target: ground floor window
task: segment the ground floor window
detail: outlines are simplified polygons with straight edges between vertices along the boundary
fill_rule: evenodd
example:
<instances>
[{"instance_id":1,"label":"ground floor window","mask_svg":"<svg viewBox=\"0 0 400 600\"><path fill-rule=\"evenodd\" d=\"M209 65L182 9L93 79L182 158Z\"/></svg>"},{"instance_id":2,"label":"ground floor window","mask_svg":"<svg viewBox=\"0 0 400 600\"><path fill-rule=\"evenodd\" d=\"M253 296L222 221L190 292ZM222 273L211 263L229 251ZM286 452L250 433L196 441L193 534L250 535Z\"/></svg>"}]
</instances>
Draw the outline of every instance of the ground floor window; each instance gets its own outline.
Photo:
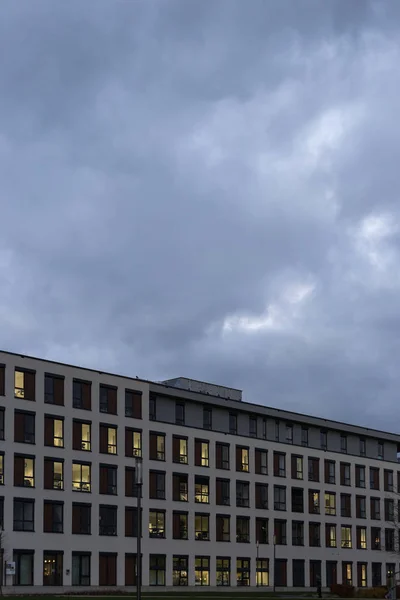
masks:
<instances>
[{"instance_id":1,"label":"ground floor window","mask_svg":"<svg viewBox=\"0 0 400 600\"><path fill-rule=\"evenodd\" d=\"M378 587L382 585L382 567L381 563L372 563L371 568L372 566L372 587Z\"/></svg>"},{"instance_id":2,"label":"ground floor window","mask_svg":"<svg viewBox=\"0 0 400 600\"><path fill-rule=\"evenodd\" d=\"M342 562L342 584L349 585L353 585L352 563L350 562Z\"/></svg>"},{"instance_id":3,"label":"ground floor window","mask_svg":"<svg viewBox=\"0 0 400 600\"><path fill-rule=\"evenodd\" d=\"M34 550L15 550L13 554L13 560L15 563L15 570L14 585L18 586L29 585L33 585L34 557Z\"/></svg>"},{"instance_id":4,"label":"ground floor window","mask_svg":"<svg viewBox=\"0 0 400 600\"><path fill-rule=\"evenodd\" d=\"M311 560L310 563L310 587L318 587L321 583L321 561L315 560Z\"/></svg>"},{"instance_id":5,"label":"ground floor window","mask_svg":"<svg viewBox=\"0 0 400 600\"><path fill-rule=\"evenodd\" d=\"M165 586L166 557L165 555L151 554L150 557L149 580L149 586Z\"/></svg>"},{"instance_id":6,"label":"ground floor window","mask_svg":"<svg viewBox=\"0 0 400 600\"><path fill-rule=\"evenodd\" d=\"M275 586L280 587L287 587L287 559L276 559L275 562L274 576L274 580Z\"/></svg>"},{"instance_id":7,"label":"ground floor window","mask_svg":"<svg viewBox=\"0 0 400 600\"><path fill-rule=\"evenodd\" d=\"M337 562L335 561L327 561L326 564L326 583L327 587L333 587L331 586L337 584Z\"/></svg>"},{"instance_id":8,"label":"ground floor window","mask_svg":"<svg viewBox=\"0 0 400 600\"><path fill-rule=\"evenodd\" d=\"M125 555L125 586L136 586L137 582L137 554L127 553Z\"/></svg>"},{"instance_id":9,"label":"ground floor window","mask_svg":"<svg viewBox=\"0 0 400 600\"><path fill-rule=\"evenodd\" d=\"M72 552L72 585L77 586L90 586L90 567L91 557L90 553L84 553Z\"/></svg>"},{"instance_id":10,"label":"ground floor window","mask_svg":"<svg viewBox=\"0 0 400 600\"><path fill-rule=\"evenodd\" d=\"M188 586L188 556L179 556L175 555L173 558L173 586Z\"/></svg>"},{"instance_id":11,"label":"ground floor window","mask_svg":"<svg viewBox=\"0 0 400 600\"><path fill-rule=\"evenodd\" d=\"M195 556L195 585L202 586L210 586L210 558L203 556Z\"/></svg>"},{"instance_id":12,"label":"ground floor window","mask_svg":"<svg viewBox=\"0 0 400 600\"><path fill-rule=\"evenodd\" d=\"M117 553L99 553L99 586L115 586L117 583Z\"/></svg>"},{"instance_id":13,"label":"ground floor window","mask_svg":"<svg viewBox=\"0 0 400 600\"><path fill-rule=\"evenodd\" d=\"M262 586L269 587L269 559L265 558L258 558L256 562L256 582L257 586Z\"/></svg>"},{"instance_id":14,"label":"ground floor window","mask_svg":"<svg viewBox=\"0 0 400 600\"><path fill-rule=\"evenodd\" d=\"M393 563L387 563L386 566L386 586L390 586L394 584L394 580L396 568L396 565Z\"/></svg>"},{"instance_id":15,"label":"ground floor window","mask_svg":"<svg viewBox=\"0 0 400 600\"><path fill-rule=\"evenodd\" d=\"M217 557L216 562L216 580L217 586L230 586L230 557Z\"/></svg>"},{"instance_id":16,"label":"ground floor window","mask_svg":"<svg viewBox=\"0 0 400 600\"><path fill-rule=\"evenodd\" d=\"M358 564L357 562L357 586L361 588L362 587L367 587L367 563L363 563L359 562Z\"/></svg>"},{"instance_id":17,"label":"ground floor window","mask_svg":"<svg viewBox=\"0 0 400 600\"><path fill-rule=\"evenodd\" d=\"M45 551L43 555L43 586L63 586L63 552L59 551L55 551L47 552Z\"/></svg>"},{"instance_id":18,"label":"ground floor window","mask_svg":"<svg viewBox=\"0 0 400 600\"><path fill-rule=\"evenodd\" d=\"M250 558L238 558L236 562L237 580L237 586L250 586Z\"/></svg>"}]
</instances>

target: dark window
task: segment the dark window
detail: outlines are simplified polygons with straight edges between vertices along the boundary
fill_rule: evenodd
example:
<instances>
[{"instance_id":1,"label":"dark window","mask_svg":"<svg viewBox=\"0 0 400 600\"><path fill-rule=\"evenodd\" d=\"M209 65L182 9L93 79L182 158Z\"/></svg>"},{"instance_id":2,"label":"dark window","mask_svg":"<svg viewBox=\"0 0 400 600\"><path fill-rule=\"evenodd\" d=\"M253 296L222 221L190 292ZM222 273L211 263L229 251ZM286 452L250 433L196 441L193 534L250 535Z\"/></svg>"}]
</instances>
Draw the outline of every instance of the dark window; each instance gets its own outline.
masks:
<instances>
[{"instance_id":1,"label":"dark window","mask_svg":"<svg viewBox=\"0 0 400 600\"><path fill-rule=\"evenodd\" d=\"M216 468L225 470L229 470L230 466L229 453L229 444L225 444L218 442L216 444Z\"/></svg>"},{"instance_id":2,"label":"dark window","mask_svg":"<svg viewBox=\"0 0 400 600\"><path fill-rule=\"evenodd\" d=\"M343 434L341 434L341 452L343 453L347 453L347 435Z\"/></svg>"},{"instance_id":3,"label":"dark window","mask_svg":"<svg viewBox=\"0 0 400 600\"><path fill-rule=\"evenodd\" d=\"M117 536L117 506L99 505L99 535L106 536Z\"/></svg>"},{"instance_id":4,"label":"dark window","mask_svg":"<svg viewBox=\"0 0 400 600\"><path fill-rule=\"evenodd\" d=\"M99 553L99 586L115 586L117 582L117 553Z\"/></svg>"},{"instance_id":5,"label":"dark window","mask_svg":"<svg viewBox=\"0 0 400 600\"><path fill-rule=\"evenodd\" d=\"M327 587L331 587L337 583L337 562L335 561L326 561L326 585Z\"/></svg>"},{"instance_id":6,"label":"dark window","mask_svg":"<svg viewBox=\"0 0 400 600\"><path fill-rule=\"evenodd\" d=\"M154 395L150 394L149 401L149 420L154 421L156 420L156 398Z\"/></svg>"},{"instance_id":7,"label":"dark window","mask_svg":"<svg viewBox=\"0 0 400 600\"><path fill-rule=\"evenodd\" d=\"M204 503L208 504L210 497L210 486L208 477L201 476L195 475L195 503Z\"/></svg>"},{"instance_id":8,"label":"dark window","mask_svg":"<svg viewBox=\"0 0 400 600\"><path fill-rule=\"evenodd\" d=\"M335 484L336 480L335 471L335 461L327 460L325 460L325 483L331 484Z\"/></svg>"},{"instance_id":9,"label":"dark window","mask_svg":"<svg viewBox=\"0 0 400 600\"><path fill-rule=\"evenodd\" d=\"M309 523L309 545L312 547L319 547L321 544L321 540L320 523Z\"/></svg>"},{"instance_id":10,"label":"dark window","mask_svg":"<svg viewBox=\"0 0 400 600\"><path fill-rule=\"evenodd\" d=\"M35 458L32 456L23 456L14 454L14 486L23 487L35 487Z\"/></svg>"},{"instance_id":11,"label":"dark window","mask_svg":"<svg viewBox=\"0 0 400 600\"><path fill-rule=\"evenodd\" d=\"M63 521L63 517L64 507L62 502L58 502L44 501L43 526L43 531L47 533L63 533L64 525Z\"/></svg>"},{"instance_id":12,"label":"dark window","mask_svg":"<svg viewBox=\"0 0 400 600\"><path fill-rule=\"evenodd\" d=\"M378 458L382 460L384 457L384 444L382 441L378 441L378 445L377 443L378 449Z\"/></svg>"},{"instance_id":13,"label":"dark window","mask_svg":"<svg viewBox=\"0 0 400 600\"><path fill-rule=\"evenodd\" d=\"M99 408L101 413L113 414L116 415L117 413L117 388L100 384L99 390Z\"/></svg>"},{"instance_id":14,"label":"dark window","mask_svg":"<svg viewBox=\"0 0 400 600\"><path fill-rule=\"evenodd\" d=\"M4 485L4 453L0 452L0 485Z\"/></svg>"},{"instance_id":15,"label":"dark window","mask_svg":"<svg viewBox=\"0 0 400 600\"><path fill-rule=\"evenodd\" d=\"M308 461L308 480L311 481L315 482L319 482L319 459L315 458L309 458Z\"/></svg>"},{"instance_id":16,"label":"dark window","mask_svg":"<svg viewBox=\"0 0 400 600\"><path fill-rule=\"evenodd\" d=\"M173 586L188 586L188 565L189 561L188 556L174 555L173 558Z\"/></svg>"},{"instance_id":17,"label":"dark window","mask_svg":"<svg viewBox=\"0 0 400 600\"><path fill-rule=\"evenodd\" d=\"M262 423L262 437L263 439L267 439L267 419L265 418L263 418Z\"/></svg>"},{"instance_id":18,"label":"dark window","mask_svg":"<svg viewBox=\"0 0 400 600\"><path fill-rule=\"evenodd\" d=\"M293 425L289 424L286 424L286 442L290 444L294 443L293 442Z\"/></svg>"},{"instance_id":19,"label":"dark window","mask_svg":"<svg viewBox=\"0 0 400 600\"><path fill-rule=\"evenodd\" d=\"M249 482L236 481L236 507L249 507L250 504L249 495L250 497Z\"/></svg>"},{"instance_id":20,"label":"dark window","mask_svg":"<svg viewBox=\"0 0 400 600\"><path fill-rule=\"evenodd\" d=\"M310 560L310 587L317 587L321 581L321 561L317 560Z\"/></svg>"},{"instance_id":21,"label":"dark window","mask_svg":"<svg viewBox=\"0 0 400 600\"><path fill-rule=\"evenodd\" d=\"M178 402L178 400L175 404L175 423L178 425L184 425L185 423L185 404L182 402Z\"/></svg>"},{"instance_id":22,"label":"dark window","mask_svg":"<svg viewBox=\"0 0 400 600\"><path fill-rule=\"evenodd\" d=\"M150 554L149 559L149 586L165 586L166 568L166 556L158 554Z\"/></svg>"},{"instance_id":23,"label":"dark window","mask_svg":"<svg viewBox=\"0 0 400 600\"><path fill-rule=\"evenodd\" d=\"M125 507L125 537L137 537L138 531L138 511L137 507Z\"/></svg>"},{"instance_id":24,"label":"dark window","mask_svg":"<svg viewBox=\"0 0 400 600\"><path fill-rule=\"evenodd\" d=\"M72 445L74 450L87 451L91 451L91 422L78 421L74 419L73 424Z\"/></svg>"},{"instance_id":25,"label":"dark window","mask_svg":"<svg viewBox=\"0 0 400 600\"><path fill-rule=\"evenodd\" d=\"M0 396L4 396L5 394L5 365L0 365Z\"/></svg>"},{"instance_id":26,"label":"dark window","mask_svg":"<svg viewBox=\"0 0 400 600\"><path fill-rule=\"evenodd\" d=\"M394 513L394 500L390 498L385 498L384 501L384 510L385 520L388 521L394 521L395 514Z\"/></svg>"},{"instance_id":27,"label":"dark window","mask_svg":"<svg viewBox=\"0 0 400 600\"><path fill-rule=\"evenodd\" d=\"M366 455L366 442L365 438L360 438L360 456L365 457Z\"/></svg>"},{"instance_id":28,"label":"dark window","mask_svg":"<svg viewBox=\"0 0 400 600\"><path fill-rule=\"evenodd\" d=\"M43 551L43 586L63 586L63 551Z\"/></svg>"},{"instance_id":29,"label":"dark window","mask_svg":"<svg viewBox=\"0 0 400 600\"><path fill-rule=\"evenodd\" d=\"M33 577L34 565L34 550L15 550L13 554L13 560L15 563L15 570L14 585L19 586L24 586L33 585L34 581Z\"/></svg>"},{"instance_id":30,"label":"dark window","mask_svg":"<svg viewBox=\"0 0 400 600\"><path fill-rule=\"evenodd\" d=\"M173 501L188 502L188 475L183 473L173 473Z\"/></svg>"},{"instance_id":31,"label":"dark window","mask_svg":"<svg viewBox=\"0 0 400 600\"><path fill-rule=\"evenodd\" d=\"M274 476L279 477L285 477L286 473L285 454L277 452L274 452L273 458L274 466Z\"/></svg>"},{"instance_id":32,"label":"dark window","mask_svg":"<svg viewBox=\"0 0 400 600\"><path fill-rule=\"evenodd\" d=\"M366 486L366 481L365 466L360 465L356 465L355 468L355 483L356 487L363 488L367 487Z\"/></svg>"},{"instance_id":33,"label":"dark window","mask_svg":"<svg viewBox=\"0 0 400 600\"><path fill-rule=\"evenodd\" d=\"M14 441L16 442L34 444L35 442L35 413L26 412L15 410L14 413Z\"/></svg>"},{"instance_id":34,"label":"dark window","mask_svg":"<svg viewBox=\"0 0 400 600\"><path fill-rule=\"evenodd\" d=\"M99 449L100 453L109 454L117 454L117 427L106 424L100 423L100 445Z\"/></svg>"},{"instance_id":35,"label":"dark window","mask_svg":"<svg viewBox=\"0 0 400 600\"><path fill-rule=\"evenodd\" d=\"M212 428L212 409L209 407L203 407L203 428L207 430L211 430Z\"/></svg>"},{"instance_id":36,"label":"dark window","mask_svg":"<svg viewBox=\"0 0 400 600\"><path fill-rule=\"evenodd\" d=\"M327 431L323 430L321 430L320 435L320 445L322 450L327 450Z\"/></svg>"},{"instance_id":37,"label":"dark window","mask_svg":"<svg viewBox=\"0 0 400 600\"><path fill-rule=\"evenodd\" d=\"M278 545L286 545L287 543L287 525L286 520L281 520L275 519L274 524L275 539L275 543Z\"/></svg>"},{"instance_id":38,"label":"dark window","mask_svg":"<svg viewBox=\"0 0 400 600\"><path fill-rule=\"evenodd\" d=\"M165 472L150 471L149 484L149 498L154 499L165 499Z\"/></svg>"},{"instance_id":39,"label":"dark window","mask_svg":"<svg viewBox=\"0 0 400 600\"><path fill-rule=\"evenodd\" d=\"M74 379L73 382L73 408L81 409L86 410L91 410L91 382L82 381Z\"/></svg>"},{"instance_id":40,"label":"dark window","mask_svg":"<svg viewBox=\"0 0 400 600\"><path fill-rule=\"evenodd\" d=\"M4 528L4 497L0 497L0 527L2 531Z\"/></svg>"},{"instance_id":41,"label":"dark window","mask_svg":"<svg viewBox=\"0 0 400 600\"><path fill-rule=\"evenodd\" d=\"M301 429L301 442L302 446L307 447L308 447L309 444L308 429L309 428L303 427Z\"/></svg>"},{"instance_id":42,"label":"dark window","mask_svg":"<svg viewBox=\"0 0 400 600\"><path fill-rule=\"evenodd\" d=\"M257 516L256 521L256 543L261 544L268 544L269 542L268 518L258 518Z\"/></svg>"},{"instance_id":43,"label":"dark window","mask_svg":"<svg viewBox=\"0 0 400 600\"><path fill-rule=\"evenodd\" d=\"M142 419L142 394L141 392L125 389L125 416L137 419Z\"/></svg>"},{"instance_id":44,"label":"dark window","mask_svg":"<svg viewBox=\"0 0 400 600\"><path fill-rule=\"evenodd\" d=\"M46 446L59 447L64 447L64 419L62 418L50 415L45 415L44 420L44 443Z\"/></svg>"},{"instance_id":45,"label":"dark window","mask_svg":"<svg viewBox=\"0 0 400 600\"><path fill-rule=\"evenodd\" d=\"M304 523L300 521L292 521L292 545L295 546L303 546L304 544Z\"/></svg>"},{"instance_id":46,"label":"dark window","mask_svg":"<svg viewBox=\"0 0 400 600\"><path fill-rule=\"evenodd\" d=\"M293 559L293 566L292 570L293 574L293 587L305 587L305 561L301 559Z\"/></svg>"},{"instance_id":47,"label":"dark window","mask_svg":"<svg viewBox=\"0 0 400 600\"><path fill-rule=\"evenodd\" d=\"M237 586L243 587L244 586L246 587L250 585L250 558L237 558L236 563L236 572Z\"/></svg>"},{"instance_id":48,"label":"dark window","mask_svg":"<svg viewBox=\"0 0 400 600\"><path fill-rule=\"evenodd\" d=\"M199 540L204 540L209 541L210 537L209 514L201 513L195 513L195 539L201 541Z\"/></svg>"},{"instance_id":49,"label":"dark window","mask_svg":"<svg viewBox=\"0 0 400 600\"><path fill-rule=\"evenodd\" d=\"M391 551L391 552L395 551L395 530L386 528L385 531L385 550L387 551Z\"/></svg>"},{"instance_id":50,"label":"dark window","mask_svg":"<svg viewBox=\"0 0 400 600\"><path fill-rule=\"evenodd\" d=\"M90 586L90 577L91 557L90 553L80 552L72 552L72 586Z\"/></svg>"},{"instance_id":51,"label":"dark window","mask_svg":"<svg viewBox=\"0 0 400 600\"><path fill-rule=\"evenodd\" d=\"M274 510L285 511L286 509L286 487L282 486L274 486Z\"/></svg>"},{"instance_id":52,"label":"dark window","mask_svg":"<svg viewBox=\"0 0 400 600\"><path fill-rule=\"evenodd\" d=\"M165 538L165 511L157 510L152 508L149 512L149 538Z\"/></svg>"},{"instance_id":53,"label":"dark window","mask_svg":"<svg viewBox=\"0 0 400 600\"><path fill-rule=\"evenodd\" d=\"M14 512L13 517L13 527L14 531L23 531L34 532L34 515L35 507L34 500L28 499L24 499L14 498L14 502L13 509Z\"/></svg>"},{"instance_id":54,"label":"dark window","mask_svg":"<svg viewBox=\"0 0 400 600\"><path fill-rule=\"evenodd\" d=\"M14 391L15 397L31 401L35 401L35 372L16 368L14 375Z\"/></svg>"},{"instance_id":55,"label":"dark window","mask_svg":"<svg viewBox=\"0 0 400 600\"><path fill-rule=\"evenodd\" d=\"M360 518L365 519L366 517L366 497L364 496L356 496L356 518Z\"/></svg>"},{"instance_id":56,"label":"dark window","mask_svg":"<svg viewBox=\"0 0 400 600\"><path fill-rule=\"evenodd\" d=\"M382 567L381 563L375 563L373 562L371 566L372 578L372 587L378 587L382 585Z\"/></svg>"},{"instance_id":57,"label":"dark window","mask_svg":"<svg viewBox=\"0 0 400 600\"><path fill-rule=\"evenodd\" d=\"M255 416L249 416L249 435L252 437L257 437L257 417Z\"/></svg>"},{"instance_id":58,"label":"dark window","mask_svg":"<svg viewBox=\"0 0 400 600\"><path fill-rule=\"evenodd\" d=\"M216 478L216 504L221 505L230 506L230 481L226 479L222 479Z\"/></svg>"},{"instance_id":59,"label":"dark window","mask_svg":"<svg viewBox=\"0 0 400 600\"><path fill-rule=\"evenodd\" d=\"M216 515L216 541L230 542L230 515Z\"/></svg>"},{"instance_id":60,"label":"dark window","mask_svg":"<svg viewBox=\"0 0 400 600\"><path fill-rule=\"evenodd\" d=\"M380 520L380 499L378 498L371 498L370 501L370 518L373 520Z\"/></svg>"},{"instance_id":61,"label":"dark window","mask_svg":"<svg viewBox=\"0 0 400 600\"><path fill-rule=\"evenodd\" d=\"M72 503L72 534L85 535L91 535L91 504L83 503Z\"/></svg>"},{"instance_id":62,"label":"dark window","mask_svg":"<svg viewBox=\"0 0 400 600\"><path fill-rule=\"evenodd\" d=\"M380 488L379 483L379 470L378 468L370 467L370 489L377 490L381 489Z\"/></svg>"},{"instance_id":63,"label":"dark window","mask_svg":"<svg viewBox=\"0 0 400 600\"><path fill-rule=\"evenodd\" d=\"M188 464L188 442L187 438L180 437L176 436L173 436L173 462L183 464Z\"/></svg>"},{"instance_id":64,"label":"dark window","mask_svg":"<svg viewBox=\"0 0 400 600\"><path fill-rule=\"evenodd\" d=\"M236 541L239 543L246 543L250 542L250 519L247 517L236 516Z\"/></svg>"},{"instance_id":65,"label":"dark window","mask_svg":"<svg viewBox=\"0 0 400 600\"><path fill-rule=\"evenodd\" d=\"M291 498L292 512L301 513L305 512L304 511L304 490L301 488L292 488L291 491Z\"/></svg>"},{"instance_id":66,"label":"dark window","mask_svg":"<svg viewBox=\"0 0 400 600\"><path fill-rule=\"evenodd\" d=\"M113 465L100 465L100 471L99 492L100 494L117 495L117 466Z\"/></svg>"},{"instance_id":67,"label":"dark window","mask_svg":"<svg viewBox=\"0 0 400 600\"><path fill-rule=\"evenodd\" d=\"M275 441L279 442L280 440L280 423L277 419L275 422Z\"/></svg>"},{"instance_id":68,"label":"dark window","mask_svg":"<svg viewBox=\"0 0 400 600\"><path fill-rule=\"evenodd\" d=\"M130 497L138 497L138 487L136 484L136 469L133 467L125 467L125 496Z\"/></svg>"},{"instance_id":69,"label":"dark window","mask_svg":"<svg viewBox=\"0 0 400 600\"><path fill-rule=\"evenodd\" d=\"M0 440L4 440L5 438L5 410L4 408L0 408Z\"/></svg>"},{"instance_id":70,"label":"dark window","mask_svg":"<svg viewBox=\"0 0 400 600\"><path fill-rule=\"evenodd\" d=\"M341 508L341 517L351 518L351 495L349 494L341 494L340 496Z\"/></svg>"},{"instance_id":71,"label":"dark window","mask_svg":"<svg viewBox=\"0 0 400 600\"><path fill-rule=\"evenodd\" d=\"M255 451L255 473L258 474L262 474L267 475L268 473L268 452L267 450L263 450L256 448Z\"/></svg>"},{"instance_id":72,"label":"dark window","mask_svg":"<svg viewBox=\"0 0 400 600\"><path fill-rule=\"evenodd\" d=\"M255 506L257 509L261 509L268 510L268 484L264 483L260 483L256 482L255 487Z\"/></svg>"},{"instance_id":73,"label":"dark window","mask_svg":"<svg viewBox=\"0 0 400 600\"><path fill-rule=\"evenodd\" d=\"M165 434L162 433L150 432L149 437L149 456L151 460L165 461Z\"/></svg>"},{"instance_id":74,"label":"dark window","mask_svg":"<svg viewBox=\"0 0 400 600\"><path fill-rule=\"evenodd\" d=\"M230 413L229 416L229 433L232 434L237 434L237 415L234 413Z\"/></svg>"},{"instance_id":75,"label":"dark window","mask_svg":"<svg viewBox=\"0 0 400 600\"><path fill-rule=\"evenodd\" d=\"M183 512L173 511L173 539L177 539L186 540L188 539L188 512Z\"/></svg>"},{"instance_id":76,"label":"dark window","mask_svg":"<svg viewBox=\"0 0 400 600\"><path fill-rule=\"evenodd\" d=\"M344 486L349 486L351 485L350 464L346 463L340 463L340 484Z\"/></svg>"},{"instance_id":77,"label":"dark window","mask_svg":"<svg viewBox=\"0 0 400 600\"><path fill-rule=\"evenodd\" d=\"M44 399L45 403L58 405L63 406L64 404L64 378L60 376L56 375L49 374L45 374L45 379L44 383L45 391L45 397Z\"/></svg>"},{"instance_id":78,"label":"dark window","mask_svg":"<svg viewBox=\"0 0 400 600\"><path fill-rule=\"evenodd\" d=\"M274 576L275 587L287 587L287 559L275 559Z\"/></svg>"},{"instance_id":79,"label":"dark window","mask_svg":"<svg viewBox=\"0 0 400 600\"><path fill-rule=\"evenodd\" d=\"M394 471L385 469L384 472L384 490L389 492L393 492L394 490L394 485L393 472Z\"/></svg>"}]
</instances>

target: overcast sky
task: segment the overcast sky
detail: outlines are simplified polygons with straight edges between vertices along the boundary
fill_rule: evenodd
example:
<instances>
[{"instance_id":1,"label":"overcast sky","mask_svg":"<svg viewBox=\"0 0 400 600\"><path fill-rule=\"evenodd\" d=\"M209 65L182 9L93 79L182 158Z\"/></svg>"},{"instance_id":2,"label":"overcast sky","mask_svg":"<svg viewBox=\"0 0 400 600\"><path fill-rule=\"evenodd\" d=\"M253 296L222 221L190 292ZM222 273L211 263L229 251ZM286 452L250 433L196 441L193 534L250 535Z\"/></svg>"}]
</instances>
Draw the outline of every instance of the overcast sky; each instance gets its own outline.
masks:
<instances>
[{"instance_id":1,"label":"overcast sky","mask_svg":"<svg viewBox=\"0 0 400 600\"><path fill-rule=\"evenodd\" d=\"M400 431L400 68L400 2L331 0L2 0L0 11L0 348L151 379L185 376L241 388L247 401Z\"/></svg>"}]
</instances>

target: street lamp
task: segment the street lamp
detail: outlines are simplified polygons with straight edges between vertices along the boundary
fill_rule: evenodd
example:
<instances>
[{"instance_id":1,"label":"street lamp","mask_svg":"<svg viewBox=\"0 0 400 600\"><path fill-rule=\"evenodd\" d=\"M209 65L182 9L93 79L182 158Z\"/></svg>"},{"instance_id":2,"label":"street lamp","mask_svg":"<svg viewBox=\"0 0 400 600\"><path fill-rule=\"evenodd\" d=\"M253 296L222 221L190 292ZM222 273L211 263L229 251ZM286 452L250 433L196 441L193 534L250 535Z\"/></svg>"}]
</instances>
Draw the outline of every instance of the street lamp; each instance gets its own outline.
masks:
<instances>
[{"instance_id":1,"label":"street lamp","mask_svg":"<svg viewBox=\"0 0 400 600\"><path fill-rule=\"evenodd\" d=\"M141 546L142 525L141 504L143 480L143 475L142 458L138 456L135 459L135 481L137 497L137 542L136 577L137 591L136 600L141 600L141 589L142 585L141 578L142 573Z\"/></svg>"},{"instance_id":2,"label":"street lamp","mask_svg":"<svg viewBox=\"0 0 400 600\"><path fill-rule=\"evenodd\" d=\"M259 575L258 571L259 565L259 542L257 538L256 545L256 551L257 549L256 556L256 587L260 586L259 585Z\"/></svg>"}]
</instances>

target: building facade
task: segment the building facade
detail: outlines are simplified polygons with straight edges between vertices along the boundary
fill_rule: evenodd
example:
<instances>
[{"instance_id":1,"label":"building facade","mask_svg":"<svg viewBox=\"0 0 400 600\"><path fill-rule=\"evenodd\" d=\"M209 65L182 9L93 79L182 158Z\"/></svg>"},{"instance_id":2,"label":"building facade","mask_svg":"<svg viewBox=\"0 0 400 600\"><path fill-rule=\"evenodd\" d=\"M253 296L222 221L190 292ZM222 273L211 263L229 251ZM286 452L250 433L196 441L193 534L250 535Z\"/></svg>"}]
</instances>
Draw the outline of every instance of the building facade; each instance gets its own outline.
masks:
<instances>
[{"instance_id":1,"label":"building facade","mask_svg":"<svg viewBox=\"0 0 400 600\"><path fill-rule=\"evenodd\" d=\"M359 587L386 584L388 573L399 572L398 505L397 492L400 488L399 436L244 402L240 391L181 378L158 383L125 377L0 351L0 512L2 560L12 564L2 575L7 591L45 590L99 587L110 588L136 585L137 499L141 489L142 577L143 587L172 588L202 586L208 589L233 587L292 588L328 587L334 583L350 583ZM136 486L135 469L138 460L142 461L143 485Z\"/></svg>"}]
</instances>

